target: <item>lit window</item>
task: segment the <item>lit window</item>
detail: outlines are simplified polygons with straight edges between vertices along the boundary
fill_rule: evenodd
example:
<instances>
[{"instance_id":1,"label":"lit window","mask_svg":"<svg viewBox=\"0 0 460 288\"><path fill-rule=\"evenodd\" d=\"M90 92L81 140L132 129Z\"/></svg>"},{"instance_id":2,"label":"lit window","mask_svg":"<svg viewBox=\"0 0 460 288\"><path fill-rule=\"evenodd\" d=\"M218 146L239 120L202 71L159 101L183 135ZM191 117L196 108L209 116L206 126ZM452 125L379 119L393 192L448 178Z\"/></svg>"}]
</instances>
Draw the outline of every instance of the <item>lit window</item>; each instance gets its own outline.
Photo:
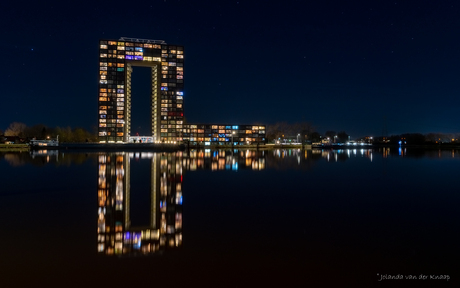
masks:
<instances>
[{"instance_id":1,"label":"lit window","mask_svg":"<svg viewBox=\"0 0 460 288\"><path fill-rule=\"evenodd\" d=\"M109 41L108 44L111 45L117 45L117 42L113 41Z\"/></svg>"},{"instance_id":2,"label":"lit window","mask_svg":"<svg viewBox=\"0 0 460 288\"><path fill-rule=\"evenodd\" d=\"M185 57L182 55L177 55L177 58L182 59Z\"/></svg>"},{"instance_id":3,"label":"lit window","mask_svg":"<svg viewBox=\"0 0 460 288\"><path fill-rule=\"evenodd\" d=\"M100 57L103 58L107 58L107 54L100 54Z\"/></svg>"},{"instance_id":4,"label":"lit window","mask_svg":"<svg viewBox=\"0 0 460 288\"><path fill-rule=\"evenodd\" d=\"M100 48L103 49L107 49L107 45L100 45Z\"/></svg>"},{"instance_id":5,"label":"lit window","mask_svg":"<svg viewBox=\"0 0 460 288\"><path fill-rule=\"evenodd\" d=\"M123 46L119 46L118 45L117 50L125 50L125 47Z\"/></svg>"}]
</instances>

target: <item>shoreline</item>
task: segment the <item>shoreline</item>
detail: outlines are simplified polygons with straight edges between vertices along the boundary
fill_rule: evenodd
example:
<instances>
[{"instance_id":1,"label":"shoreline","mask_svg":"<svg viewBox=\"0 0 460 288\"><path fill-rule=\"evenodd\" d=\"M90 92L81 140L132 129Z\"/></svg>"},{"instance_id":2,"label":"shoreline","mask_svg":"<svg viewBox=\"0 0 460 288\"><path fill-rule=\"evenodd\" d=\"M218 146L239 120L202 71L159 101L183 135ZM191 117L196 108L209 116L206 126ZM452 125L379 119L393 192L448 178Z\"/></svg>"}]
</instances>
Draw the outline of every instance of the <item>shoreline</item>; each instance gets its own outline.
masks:
<instances>
[{"instance_id":1,"label":"shoreline","mask_svg":"<svg viewBox=\"0 0 460 288\"><path fill-rule=\"evenodd\" d=\"M0 144L0 152L24 152L34 150L47 150L100 151L141 151L166 152L201 149L210 149L214 150L227 149L240 149L261 150L284 149L319 150L363 149L392 148L404 148L430 150L460 149L460 144L444 144L422 145L382 145L378 144L368 145L335 145L319 147L314 147L310 144L285 144L241 145L188 145L180 144L158 143L109 143L63 143L60 146L38 147L31 148L28 144Z\"/></svg>"}]
</instances>

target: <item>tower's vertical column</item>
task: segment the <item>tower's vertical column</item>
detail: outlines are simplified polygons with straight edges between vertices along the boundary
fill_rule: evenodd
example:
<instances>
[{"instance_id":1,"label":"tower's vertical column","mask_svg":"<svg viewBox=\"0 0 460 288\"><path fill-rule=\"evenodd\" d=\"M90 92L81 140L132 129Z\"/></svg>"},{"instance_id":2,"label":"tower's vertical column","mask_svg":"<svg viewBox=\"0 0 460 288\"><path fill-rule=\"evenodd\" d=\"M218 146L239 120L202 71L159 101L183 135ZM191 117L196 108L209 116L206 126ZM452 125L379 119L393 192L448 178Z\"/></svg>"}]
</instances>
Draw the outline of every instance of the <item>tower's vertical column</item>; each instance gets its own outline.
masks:
<instances>
[{"instance_id":1,"label":"tower's vertical column","mask_svg":"<svg viewBox=\"0 0 460 288\"><path fill-rule=\"evenodd\" d=\"M160 140L159 132L160 132L159 126L160 122L159 115L160 117L159 108L160 110L159 99L159 89L160 91L159 82L159 64L152 66L151 71L151 106L152 124L151 122L152 128L152 134L154 141Z\"/></svg>"},{"instance_id":2,"label":"tower's vertical column","mask_svg":"<svg viewBox=\"0 0 460 288\"><path fill-rule=\"evenodd\" d=\"M125 117L124 132L124 142L128 142L131 130L131 81L132 67L130 63L126 63L125 84L125 112L124 119Z\"/></svg>"}]
</instances>

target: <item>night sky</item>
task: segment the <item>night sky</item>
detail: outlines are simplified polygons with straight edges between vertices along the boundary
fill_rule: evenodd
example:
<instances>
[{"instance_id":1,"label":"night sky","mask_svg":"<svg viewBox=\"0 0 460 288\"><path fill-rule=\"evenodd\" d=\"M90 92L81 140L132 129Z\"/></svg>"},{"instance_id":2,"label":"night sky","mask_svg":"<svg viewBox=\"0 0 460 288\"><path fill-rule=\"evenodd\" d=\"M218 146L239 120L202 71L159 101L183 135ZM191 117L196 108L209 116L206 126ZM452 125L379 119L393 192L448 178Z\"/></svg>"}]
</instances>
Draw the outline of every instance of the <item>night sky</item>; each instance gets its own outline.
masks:
<instances>
[{"instance_id":1,"label":"night sky","mask_svg":"<svg viewBox=\"0 0 460 288\"><path fill-rule=\"evenodd\" d=\"M292 122L309 121L319 132L344 130L354 137L382 134L385 122L388 134L411 132L459 132L460 113L459 80L460 54L460 2L452 1L192 1L165 0L161 1L94 1L90 4L76 1L37 1L33 2L3 1L0 5L2 67L1 71L0 129L5 130L12 121L23 122L30 126L41 123L50 126L69 126L90 129L97 125L98 43L99 39L118 39L122 37L165 40L169 44L185 46L184 103L185 115L189 123L270 124L282 121ZM147 70L134 68L133 77L133 127L140 127L149 122L149 83L140 80L149 78Z\"/></svg>"}]
</instances>

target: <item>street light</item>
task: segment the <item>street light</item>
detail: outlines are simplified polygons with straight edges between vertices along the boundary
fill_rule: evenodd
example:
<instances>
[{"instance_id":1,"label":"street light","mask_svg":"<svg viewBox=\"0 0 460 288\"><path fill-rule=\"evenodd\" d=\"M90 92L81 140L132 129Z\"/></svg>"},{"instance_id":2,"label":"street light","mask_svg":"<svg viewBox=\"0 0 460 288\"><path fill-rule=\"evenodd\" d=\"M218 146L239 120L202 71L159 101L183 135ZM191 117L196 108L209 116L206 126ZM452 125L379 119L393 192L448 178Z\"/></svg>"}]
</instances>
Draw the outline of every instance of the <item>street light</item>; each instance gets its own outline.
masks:
<instances>
[{"instance_id":1,"label":"street light","mask_svg":"<svg viewBox=\"0 0 460 288\"><path fill-rule=\"evenodd\" d=\"M233 138L235 134L235 131L232 131L232 148L234 145L234 138Z\"/></svg>"},{"instance_id":2,"label":"street light","mask_svg":"<svg viewBox=\"0 0 460 288\"><path fill-rule=\"evenodd\" d=\"M299 143L299 139L300 133L298 133L297 138L297 143Z\"/></svg>"}]
</instances>

